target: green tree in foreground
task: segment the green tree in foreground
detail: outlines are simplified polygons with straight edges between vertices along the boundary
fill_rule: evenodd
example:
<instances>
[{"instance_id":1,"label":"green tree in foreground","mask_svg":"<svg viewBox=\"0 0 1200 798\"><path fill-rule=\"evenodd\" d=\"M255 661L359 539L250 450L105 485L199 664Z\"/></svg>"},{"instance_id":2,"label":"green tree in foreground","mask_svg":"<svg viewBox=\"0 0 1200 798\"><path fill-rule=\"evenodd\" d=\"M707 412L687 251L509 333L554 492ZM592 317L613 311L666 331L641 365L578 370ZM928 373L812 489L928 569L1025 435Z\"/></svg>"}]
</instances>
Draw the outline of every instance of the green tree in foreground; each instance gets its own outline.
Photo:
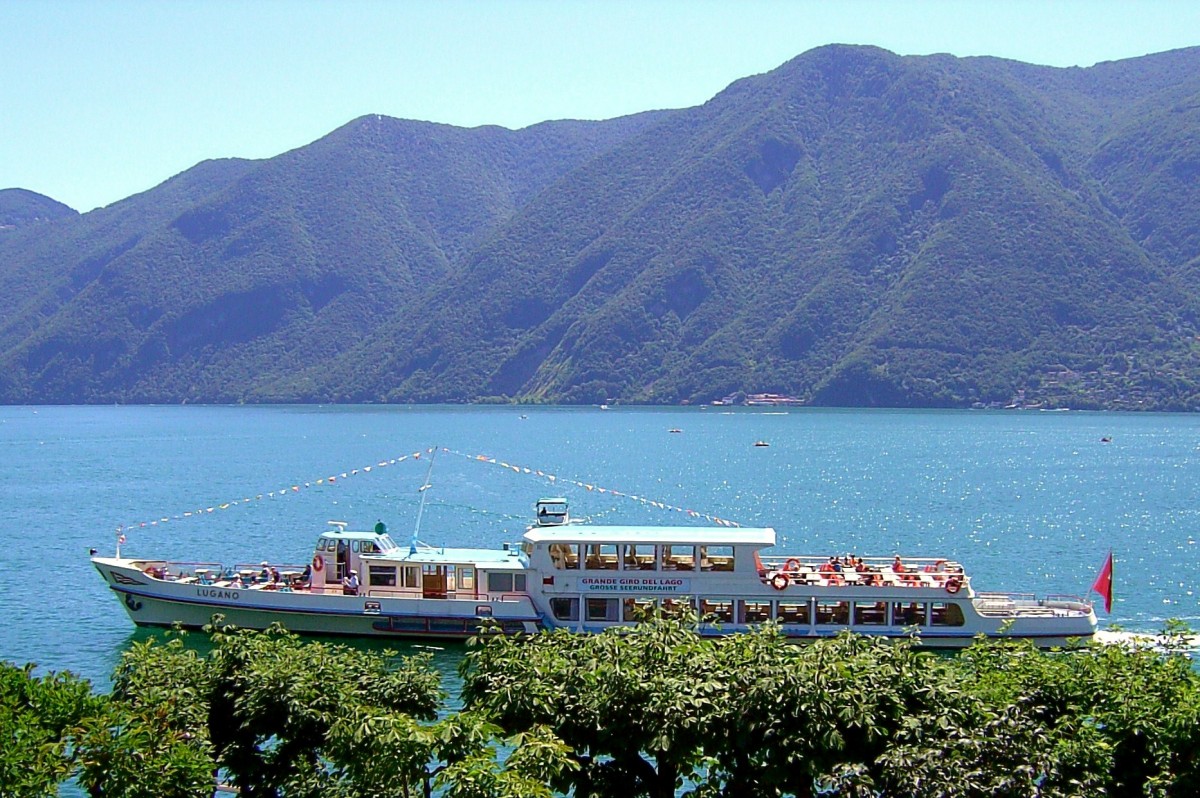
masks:
<instances>
[{"instance_id":1,"label":"green tree in foreground","mask_svg":"<svg viewBox=\"0 0 1200 798\"><path fill-rule=\"evenodd\" d=\"M101 711L103 700L94 696L88 683L69 674L51 674L40 677L33 676L33 665L18 667L0 662L0 796L56 796L59 783L71 774L74 755L70 747L74 729L85 719Z\"/></svg>"},{"instance_id":2,"label":"green tree in foreground","mask_svg":"<svg viewBox=\"0 0 1200 798\"><path fill-rule=\"evenodd\" d=\"M208 654L187 648L179 638L137 644L122 658L111 695L95 695L86 682L68 675L35 676L32 667L0 666L0 796L54 796L60 782L73 775L91 796L211 797L216 783L230 783L247 796L275 798L444 796L448 798L672 796L844 796L957 798L1178 797L1200 794L1200 680L1187 657L1178 652L1095 645L1049 654L1022 643L980 642L955 658L920 652L913 643L843 635L800 646L787 642L774 627L714 640L697 635L694 618L660 618L593 636L558 632L525 637L485 636L476 642L463 663L465 710L445 714L439 677L427 656L406 657L305 640L276 629L261 633L217 628Z\"/></svg>"},{"instance_id":3,"label":"green tree in foreground","mask_svg":"<svg viewBox=\"0 0 1200 798\"><path fill-rule=\"evenodd\" d=\"M696 796L1084 796L1195 796L1200 748L1200 683L1187 658L1159 651L1098 645L1060 654L1039 652L1027 643L980 642L960 657L948 658L917 651L913 641L888 641L845 635L800 646L787 642L775 628L718 639L701 639L683 619L662 619L631 629L615 629L595 637L558 632L524 640L492 638L471 652L464 666L466 706L491 713L507 734L541 724L567 743L579 767L561 772L555 788L582 796L672 796L679 791Z\"/></svg>"},{"instance_id":4,"label":"green tree in foreground","mask_svg":"<svg viewBox=\"0 0 1200 798\"><path fill-rule=\"evenodd\" d=\"M498 728L473 713L460 713L434 723L443 698L439 675L426 655L406 657L305 640L276 628L262 633L220 627L213 632L213 650L203 658L176 638L164 644L151 640L134 646L124 657L114 680L112 710L136 721L131 728L110 723L83 741L83 781L92 795L126 795L124 784L144 795L211 796L214 779L226 781L250 798L333 796L340 798L403 798L428 794L435 786L449 796L549 796L545 775L566 762L559 745L535 728L516 741L516 752L503 767L497 760ZM141 741L145 754L130 757L132 740Z\"/></svg>"}]
</instances>

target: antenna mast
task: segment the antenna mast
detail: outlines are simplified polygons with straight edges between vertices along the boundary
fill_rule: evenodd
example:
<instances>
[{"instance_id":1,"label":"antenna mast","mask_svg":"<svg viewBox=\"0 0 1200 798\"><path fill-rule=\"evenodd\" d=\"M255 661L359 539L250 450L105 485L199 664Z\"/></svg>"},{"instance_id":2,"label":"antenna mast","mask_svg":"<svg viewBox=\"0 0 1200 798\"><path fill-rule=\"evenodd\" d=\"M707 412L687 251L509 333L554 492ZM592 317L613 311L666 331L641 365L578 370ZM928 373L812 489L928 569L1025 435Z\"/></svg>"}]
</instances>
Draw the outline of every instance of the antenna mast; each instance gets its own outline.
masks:
<instances>
[{"instance_id":1,"label":"antenna mast","mask_svg":"<svg viewBox=\"0 0 1200 798\"><path fill-rule=\"evenodd\" d=\"M416 554L417 550L418 536L421 525L426 498L426 492L431 486L430 479L437 450L435 446L430 453L429 464L424 482L418 491L421 495L415 527L412 536L410 547L410 554Z\"/></svg>"}]
</instances>

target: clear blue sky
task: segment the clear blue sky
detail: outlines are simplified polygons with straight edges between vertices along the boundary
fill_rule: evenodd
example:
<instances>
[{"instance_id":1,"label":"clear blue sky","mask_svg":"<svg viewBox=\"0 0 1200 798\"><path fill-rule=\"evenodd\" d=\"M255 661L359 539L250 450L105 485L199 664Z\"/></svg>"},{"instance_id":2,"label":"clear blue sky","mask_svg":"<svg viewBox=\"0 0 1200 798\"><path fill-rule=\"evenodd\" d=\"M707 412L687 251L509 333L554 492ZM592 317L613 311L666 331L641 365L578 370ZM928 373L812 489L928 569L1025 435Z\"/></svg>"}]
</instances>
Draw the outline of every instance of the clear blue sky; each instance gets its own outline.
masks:
<instances>
[{"instance_id":1,"label":"clear blue sky","mask_svg":"<svg viewBox=\"0 0 1200 798\"><path fill-rule=\"evenodd\" d=\"M836 3L769 0L528 0L379 2L371 0L171 0L0 0L0 187L25 187L87 211L149 188L205 159L233 156L261 159L306 144L358 116L369 113L471 126L493 123L516 128L548 119L612 117L644 110L698 105L740 77L767 71L807 50L828 43L872 44L903 54L992 55L1052 66L1080 66L1200 44L1200 1L1116 2L1112 0L842 0Z\"/></svg>"}]
</instances>

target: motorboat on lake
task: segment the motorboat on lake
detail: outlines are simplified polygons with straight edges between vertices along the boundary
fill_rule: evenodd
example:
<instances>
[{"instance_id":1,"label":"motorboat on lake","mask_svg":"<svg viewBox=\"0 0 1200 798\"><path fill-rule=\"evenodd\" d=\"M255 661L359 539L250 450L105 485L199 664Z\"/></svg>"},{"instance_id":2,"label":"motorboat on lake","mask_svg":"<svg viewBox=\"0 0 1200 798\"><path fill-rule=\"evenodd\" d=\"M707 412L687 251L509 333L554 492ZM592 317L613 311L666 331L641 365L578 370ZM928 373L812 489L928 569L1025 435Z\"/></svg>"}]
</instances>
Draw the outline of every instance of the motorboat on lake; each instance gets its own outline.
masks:
<instances>
[{"instance_id":1,"label":"motorboat on lake","mask_svg":"<svg viewBox=\"0 0 1200 798\"><path fill-rule=\"evenodd\" d=\"M318 537L311 561L302 564L186 562L138 557L92 557L93 563L137 625L203 627L217 613L236 626L262 629L275 622L299 633L420 638L466 639L485 626L508 634L562 628L588 633L637 622L648 610L692 608L700 619L699 631L709 637L744 632L773 619L789 639L811 640L849 630L863 635L893 637L917 635L923 647L956 648L968 645L977 635L1030 640L1045 648L1093 637L1097 623L1091 603L1076 597L978 591L961 563L936 558L791 556L771 553L777 538L772 528L598 525L573 521L564 498L548 498L536 502L536 516L520 542L493 549L436 547L417 542L398 546L381 522L371 531L351 531L345 522L332 522Z\"/></svg>"}]
</instances>

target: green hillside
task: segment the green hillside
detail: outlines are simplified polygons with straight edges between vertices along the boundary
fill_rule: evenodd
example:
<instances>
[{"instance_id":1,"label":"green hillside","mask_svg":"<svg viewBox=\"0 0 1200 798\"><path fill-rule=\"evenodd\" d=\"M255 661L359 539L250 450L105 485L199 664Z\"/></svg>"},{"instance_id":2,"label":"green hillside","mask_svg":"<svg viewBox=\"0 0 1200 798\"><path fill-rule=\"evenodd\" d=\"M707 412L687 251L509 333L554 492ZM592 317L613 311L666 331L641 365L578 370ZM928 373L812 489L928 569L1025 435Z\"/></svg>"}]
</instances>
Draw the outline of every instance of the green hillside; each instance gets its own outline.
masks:
<instances>
[{"instance_id":1,"label":"green hillside","mask_svg":"<svg viewBox=\"0 0 1200 798\"><path fill-rule=\"evenodd\" d=\"M0 235L0 399L11 402L176 401L387 401L708 402L736 392L769 392L840 407L1004 405L1179 409L1200 407L1197 322L1200 305L1200 48L1080 69L1053 69L988 58L902 57L870 47L831 46L811 51L766 74L738 81L703 106L599 122L550 122L522 130L464 129L368 115L312 144L266 161L208 161L153 190L100 210Z\"/></svg>"},{"instance_id":2,"label":"green hillside","mask_svg":"<svg viewBox=\"0 0 1200 798\"><path fill-rule=\"evenodd\" d=\"M74 215L78 213L64 204L43 195L21 189L1 189L0 194L0 237L32 225Z\"/></svg>"},{"instance_id":3,"label":"green hillside","mask_svg":"<svg viewBox=\"0 0 1200 798\"><path fill-rule=\"evenodd\" d=\"M52 228L52 234L16 237L0 246L0 292L7 287L11 305L0 327L0 349L5 366L0 395L8 401L145 402L331 399L327 386L295 378L369 335L384 320L410 318L421 308L420 295L446 276L472 246L524 202L610 143L654 123L654 114L601 123L548 123L517 132L488 127L470 130L373 116L360 118L311 145L263 162L207 162L148 192Z\"/></svg>"}]
</instances>

